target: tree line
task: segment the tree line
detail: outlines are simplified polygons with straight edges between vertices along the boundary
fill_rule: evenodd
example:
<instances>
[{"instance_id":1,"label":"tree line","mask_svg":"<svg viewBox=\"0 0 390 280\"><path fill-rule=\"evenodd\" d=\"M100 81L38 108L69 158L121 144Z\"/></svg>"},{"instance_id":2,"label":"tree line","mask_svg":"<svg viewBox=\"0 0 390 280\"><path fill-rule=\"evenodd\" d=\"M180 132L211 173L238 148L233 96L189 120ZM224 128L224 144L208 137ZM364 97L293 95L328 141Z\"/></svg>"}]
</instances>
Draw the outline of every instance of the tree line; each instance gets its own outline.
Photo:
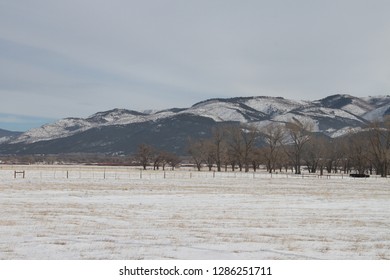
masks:
<instances>
[{"instance_id":1,"label":"tree line","mask_svg":"<svg viewBox=\"0 0 390 280\"><path fill-rule=\"evenodd\" d=\"M261 166L265 166L268 172L281 172L290 170L296 174L300 174L304 165L310 173L339 172L365 174L377 174L385 178L389 174L390 152L390 118L386 118L384 122L374 122L361 132L351 132L342 137L330 138L318 133L314 133L312 125L300 121L296 119L286 124L271 123L262 128L258 128L252 125L235 125L214 127L211 138L199 140L190 140L188 152L198 170L205 164L211 171L214 165L218 171L229 168L233 171L238 170L248 172L250 168L255 171Z\"/></svg>"},{"instance_id":2,"label":"tree line","mask_svg":"<svg viewBox=\"0 0 390 280\"><path fill-rule=\"evenodd\" d=\"M180 157L173 153L162 150L157 149L150 145L146 144L142 144L138 146L138 147L136 152L134 156L134 160L138 163L138 165L142 166L145 171L148 166L152 165L154 170L159 170L161 166L164 171L167 166L171 166L172 170L179 165L181 161Z\"/></svg>"},{"instance_id":3,"label":"tree line","mask_svg":"<svg viewBox=\"0 0 390 280\"><path fill-rule=\"evenodd\" d=\"M236 124L224 125L218 125L212 129L211 137L200 139L188 139L188 155L192 164L199 170L205 166L211 171L214 167L219 172L223 170L242 171L256 170L261 167L265 167L268 172L293 172L300 175L304 166L311 173L338 173L377 174L385 178L389 175L390 157L390 116L381 121L373 122L360 132L352 131L341 137L330 138L319 133L315 133L312 125L296 119L289 123L271 123L260 128L253 125ZM145 169L150 165L156 170L161 168L165 170L167 166L174 169L182 162L183 158L171 152L159 149L147 144L140 144L133 155L115 155L93 154L33 155L4 155L0 157L0 163L15 164L19 163L26 164L40 163L51 164L67 164L71 163L109 165L137 165Z\"/></svg>"}]
</instances>

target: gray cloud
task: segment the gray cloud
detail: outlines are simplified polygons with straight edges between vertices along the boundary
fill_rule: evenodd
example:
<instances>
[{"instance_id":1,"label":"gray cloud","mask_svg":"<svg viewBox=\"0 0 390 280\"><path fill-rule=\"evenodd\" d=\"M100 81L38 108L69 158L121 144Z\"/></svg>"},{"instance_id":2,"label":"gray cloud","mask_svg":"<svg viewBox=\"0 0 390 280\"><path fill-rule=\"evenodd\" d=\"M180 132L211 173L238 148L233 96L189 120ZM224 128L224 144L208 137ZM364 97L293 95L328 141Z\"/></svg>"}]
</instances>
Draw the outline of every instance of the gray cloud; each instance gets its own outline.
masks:
<instances>
[{"instance_id":1,"label":"gray cloud","mask_svg":"<svg viewBox=\"0 0 390 280\"><path fill-rule=\"evenodd\" d=\"M188 106L205 98L250 95L273 95L299 99L317 99L333 93L348 93L360 96L390 93L390 75L390 20L387 14L390 9L390 2L377 0L306 1L196 0L97 1L93 0L69 1L6 1L0 2L0 97L7 97L7 101L0 103L0 112L7 113L36 115L53 118L69 116L87 116L97 111L120 107L140 110L144 109Z\"/></svg>"}]
</instances>

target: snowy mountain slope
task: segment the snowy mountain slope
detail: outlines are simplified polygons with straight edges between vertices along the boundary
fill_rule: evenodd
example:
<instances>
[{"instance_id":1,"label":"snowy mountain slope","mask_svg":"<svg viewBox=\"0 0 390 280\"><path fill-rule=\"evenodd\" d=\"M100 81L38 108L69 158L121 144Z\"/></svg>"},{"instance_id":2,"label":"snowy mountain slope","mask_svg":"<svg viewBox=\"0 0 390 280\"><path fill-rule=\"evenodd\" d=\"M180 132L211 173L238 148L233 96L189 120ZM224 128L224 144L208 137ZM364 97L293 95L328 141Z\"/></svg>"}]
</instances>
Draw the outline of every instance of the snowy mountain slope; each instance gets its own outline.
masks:
<instances>
[{"instance_id":1,"label":"snowy mountain slope","mask_svg":"<svg viewBox=\"0 0 390 280\"><path fill-rule=\"evenodd\" d=\"M293 110L301 107L307 105L307 102L303 101L296 101L285 99L281 97L275 97L260 96L256 97L240 97L225 99L212 99L197 103L190 108L188 112L203 113L207 112L208 115L218 121L242 121L246 122L263 120L267 118Z\"/></svg>"},{"instance_id":2,"label":"snowy mountain slope","mask_svg":"<svg viewBox=\"0 0 390 280\"><path fill-rule=\"evenodd\" d=\"M360 116L371 110L375 109L375 105L371 104L367 101L353 96L344 94L345 95L332 95L318 101L313 102L314 104L322 106L327 108L338 109L348 112L355 115Z\"/></svg>"},{"instance_id":3,"label":"snowy mountain slope","mask_svg":"<svg viewBox=\"0 0 390 280\"><path fill-rule=\"evenodd\" d=\"M91 129L106 126L116 126L125 125L133 123L140 123L167 117L174 115L174 112L159 112L152 115L144 114L139 112L122 109L115 109L105 112L99 112L85 119L77 118L68 118L60 120L52 124L45 125L39 128L32 129L24 133L19 137L13 140L12 143L22 143L20 142L30 143L68 137Z\"/></svg>"},{"instance_id":4,"label":"snowy mountain slope","mask_svg":"<svg viewBox=\"0 0 390 280\"><path fill-rule=\"evenodd\" d=\"M249 99L245 102L246 105L256 110L272 117L273 116L285 113L289 111L298 109L308 105L308 102L304 101L298 101L288 100L281 97L274 98L272 97L260 96L262 97L256 97Z\"/></svg>"},{"instance_id":5,"label":"snowy mountain slope","mask_svg":"<svg viewBox=\"0 0 390 280\"><path fill-rule=\"evenodd\" d=\"M188 114L181 114L152 121L133 123L122 125L106 125L93 127L85 131L64 137L49 140L26 143L11 143L0 145L0 154L38 154L93 153L120 154L131 154L135 152L140 144L148 144L160 149L177 153L178 154L185 154L186 152L188 138L197 139L201 137L209 137L212 128L216 123L212 119Z\"/></svg>"},{"instance_id":6,"label":"snowy mountain slope","mask_svg":"<svg viewBox=\"0 0 390 280\"><path fill-rule=\"evenodd\" d=\"M240 97L224 99L212 99L200 102L189 108L176 108L159 111L151 111L140 112L123 109L115 109L103 112L99 112L87 118L67 118L26 132L10 138L2 139L1 146L7 145L6 152L12 152L14 146L17 151L25 150L22 145L30 145L43 142L51 144L53 151L61 151L61 146L66 142L67 147L73 151L75 146L92 152L110 146L113 151L118 143L122 143L121 137L126 137L136 131L138 138L147 140L146 134L157 139L150 140L156 141L161 140L158 132L174 124L169 130L174 136L169 136L167 131L164 137L170 137L170 145L183 148L174 135L186 130L189 137L197 137L208 132L201 129L203 124L209 128L214 124L229 122L251 123L260 127L271 122L276 122L282 124L290 122L295 119L309 124L315 132L320 132L332 137L337 137L346 133L352 129L363 129L371 120L380 119L385 115L390 113L390 96L382 96L359 98L348 95L333 95L320 100L310 101L298 101L275 97L260 96L256 97ZM193 134L186 126L197 126L200 134ZM151 136L150 131L157 133ZM40 143L34 146L43 147ZM111 134L115 132L115 140ZM93 142L94 148L89 149Z\"/></svg>"},{"instance_id":7,"label":"snowy mountain slope","mask_svg":"<svg viewBox=\"0 0 390 280\"><path fill-rule=\"evenodd\" d=\"M229 121L242 122L248 122L255 121L263 119L266 115L247 105L243 103L239 102L233 102L228 99L226 100L211 100L204 102L196 104L190 108L180 113L191 114L212 118L215 122L225 122Z\"/></svg>"},{"instance_id":8,"label":"snowy mountain slope","mask_svg":"<svg viewBox=\"0 0 390 280\"><path fill-rule=\"evenodd\" d=\"M12 141L11 143L31 143L39 141L44 141L59 138L67 137L84 131L89 129L94 126L88 121L83 119L77 118L67 118L58 121L52 124L48 124L41 127L32 129L24 133L20 136Z\"/></svg>"},{"instance_id":9,"label":"snowy mountain slope","mask_svg":"<svg viewBox=\"0 0 390 280\"><path fill-rule=\"evenodd\" d=\"M373 110L367 110L369 111L363 113L362 116L365 119L371 121L382 120L384 115L390 115L390 95L386 95L388 96L372 96L361 98L361 99L369 104L374 107Z\"/></svg>"},{"instance_id":10,"label":"snowy mountain slope","mask_svg":"<svg viewBox=\"0 0 390 280\"><path fill-rule=\"evenodd\" d=\"M8 142L15 137L16 137L22 134L21 132L10 131L2 129L0 129L0 144Z\"/></svg>"},{"instance_id":11,"label":"snowy mountain slope","mask_svg":"<svg viewBox=\"0 0 390 280\"><path fill-rule=\"evenodd\" d=\"M13 131L6 130L2 129L0 129L0 137L5 137L19 135L21 134L21 132Z\"/></svg>"}]
</instances>

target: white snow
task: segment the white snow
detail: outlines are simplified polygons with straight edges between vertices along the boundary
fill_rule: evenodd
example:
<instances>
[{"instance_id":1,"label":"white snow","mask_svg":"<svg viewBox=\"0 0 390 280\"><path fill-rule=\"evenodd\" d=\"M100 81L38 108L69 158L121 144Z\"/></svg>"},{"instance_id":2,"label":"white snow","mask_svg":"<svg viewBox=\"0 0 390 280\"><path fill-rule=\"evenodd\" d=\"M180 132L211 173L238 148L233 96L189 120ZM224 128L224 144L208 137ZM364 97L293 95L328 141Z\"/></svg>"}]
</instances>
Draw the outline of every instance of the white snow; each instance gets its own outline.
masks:
<instances>
[{"instance_id":1,"label":"white snow","mask_svg":"<svg viewBox=\"0 0 390 280\"><path fill-rule=\"evenodd\" d=\"M296 115L297 114L287 113L285 114L276 116L276 117L271 120L275 121L288 123L286 122L292 122L294 119L297 120L308 127L310 131L314 132L318 132L319 130L319 125L318 121L317 121L312 118L308 116Z\"/></svg>"},{"instance_id":2,"label":"white snow","mask_svg":"<svg viewBox=\"0 0 390 280\"><path fill-rule=\"evenodd\" d=\"M364 99L365 98L356 98L352 96L348 96L350 97L352 102L342 107L343 110L357 116L361 116L369 111L373 110L374 108L374 106L370 104L370 102L369 101Z\"/></svg>"},{"instance_id":3,"label":"white snow","mask_svg":"<svg viewBox=\"0 0 390 280\"><path fill-rule=\"evenodd\" d=\"M74 118L68 118L66 119L62 119L52 124L48 124L38 128L34 128L24 133L16 139L11 142L16 143L22 142L31 143L41 141L71 136L72 135L89 129L93 127L93 124L84 119Z\"/></svg>"},{"instance_id":4,"label":"white snow","mask_svg":"<svg viewBox=\"0 0 390 280\"><path fill-rule=\"evenodd\" d=\"M356 116L351 114L350 112L338 109L329 108L321 107L309 107L311 108L304 109L302 112L309 117L321 117L325 116L331 118L337 118L335 117L349 119L353 120L360 121Z\"/></svg>"},{"instance_id":5,"label":"white snow","mask_svg":"<svg viewBox=\"0 0 390 280\"><path fill-rule=\"evenodd\" d=\"M362 107L355 104L349 104L342 107L344 108L341 108L347 112L348 112L357 116L360 116L364 114L369 110L371 110L374 108L367 109L366 107Z\"/></svg>"},{"instance_id":6,"label":"white snow","mask_svg":"<svg viewBox=\"0 0 390 280\"><path fill-rule=\"evenodd\" d=\"M254 98L249 100L245 102L246 105L253 108L258 111L263 112L263 113L272 115L276 113L280 114L298 108L302 106L307 105L307 102L303 101L296 101L279 98L263 97L256 97Z\"/></svg>"},{"instance_id":7,"label":"white snow","mask_svg":"<svg viewBox=\"0 0 390 280\"><path fill-rule=\"evenodd\" d=\"M282 174L271 176L265 173L221 173L186 171L165 172L161 171L143 171L127 168L108 168L68 166L0 166L0 259L390 259L390 179L375 178L354 179L344 176L305 177ZM14 180L14 170L25 170L25 180L18 174Z\"/></svg>"},{"instance_id":8,"label":"white snow","mask_svg":"<svg viewBox=\"0 0 390 280\"><path fill-rule=\"evenodd\" d=\"M349 134L357 133L363 130L362 128L354 127L344 127L344 128L337 130L327 130L328 135L332 138L335 138L343 136Z\"/></svg>"},{"instance_id":9,"label":"white snow","mask_svg":"<svg viewBox=\"0 0 390 280\"><path fill-rule=\"evenodd\" d=\"M33 129L10 141L10 143L18 143L23 142L30 143L67 137L87 130L93 128L112 125L127 125L127 124L161 120L161 119L176 116L182 114L193 114L199 116L210 118L217 122L228 121L236 121L244 123L248 122L244 115L249 114L256 114L257 110L260 118L264 113L275 121L285 122L293 117L301 119L300 115L305 115L304 119L308 122L313 124L316 132L318 129L318 123L313 118L321 118L325 117L350 119L359 122L363 121L356 116L361 116L368 120L374 120L382 117L384 113L390 106L388 96L364 98L360 99L354 98L351 104L346 105L341 109L337 109L320 107L318 101L298 101L272 97L262 96L257 97L245 98L234 101L227 99L216 99L205 101L191 107L178 112L173 110L156 111L148 110L147 113L140 113L123 109L115 109L110 111L97 113L85 119L77 118L71 118L63 119L57 122ZM373 100L377 100L383 106L373 111ZM9 140L2 138L0 142L8 142ZM249 122L258 122L255 118L249 121ZM244 106L250 107L249 109Z\"/></svg>"},{"instance_id":10,"label":"white snow","mask_svg":"<svg viewBox=\"0 0 390 280\"><path fill-rule=\"evenodd\" d=\"M217 122L226 121L233 121L246 122L246 120L240 112L242 110L237 104L215 101L208 101L210 102L200 104L200 105L188 109L180 113L188 113L205 117L211 118Z\"/></svg>"},{"instance_id":11,"label":"white snow","mask_svg":"<svg viewBox=\"0 0 390 280\"><path fill-rule=\"evenodd\" d=\"M5 143L9 141L10 141L11 137L7 136L2 136L4 137L0 137L0 145L1 143Z\"/></svg>"},{"instance_id":12,"label":"white snow","mask_svg":"<svg viewBox=\"0 0 390 280\"><path fill-rule=\"evenodd\" d=\"M365 120L373 121L382 120L385 112L390 108L390 105L387 105L383 106L367 113L363 115L363 118L367 119Z\"/></svg>"},{"instance_id":13,"label":"white snow","mask_svg":"<svg viewBox=\"0 0 390 280\"><path fill-rule=\"evenodd\" d=\"M62 119L52 124L45 125L41 127L32 129L24 133L16 139L11 142L14 143L18 143L23 142L30 143L67 137L93 128L112 125L124 125L132 123L137 123L156 120L162 118L172 116L176 113L166 111L150 115L137 115L129 113L125 113L121 111L109 113L102 118L103 122L95 122L92 120L87 119L71 118Z\"/></svg>"},{"instance_id":14,"label":"white snow","mask_svg":"<svg viewBox=\"0 0 390 280\"><path fill-rule=\"evenodd\" d=\"M139 122L147 120L147 116L143 115L138 115L130 113L129 113L125 110L121 109L117 109L107 114L99 116L107 123L101 123L102 126L107 125L117 125L126 124L134 122ZM98 116L100 114L99 113L94 115L94 116Z\"/></svg>"}]
</instances>

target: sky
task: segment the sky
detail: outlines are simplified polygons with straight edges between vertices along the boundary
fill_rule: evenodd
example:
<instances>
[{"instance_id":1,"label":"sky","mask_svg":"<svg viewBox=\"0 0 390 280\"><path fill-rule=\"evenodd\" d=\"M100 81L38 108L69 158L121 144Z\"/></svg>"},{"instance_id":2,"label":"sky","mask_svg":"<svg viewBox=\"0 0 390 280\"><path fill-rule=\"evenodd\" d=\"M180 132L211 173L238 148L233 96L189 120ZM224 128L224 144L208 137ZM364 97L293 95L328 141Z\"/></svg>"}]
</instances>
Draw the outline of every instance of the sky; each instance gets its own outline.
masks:
<instances>
[{"instance_id":1,"label":"sky","mask_svg":"<svg viewBox=\"0 0 390 280\"><path fill-rule=\"evenodd\" d=\"M135 110L164 109L175 107L188 107L197 102L211 98L224 98L242 96L276 96L299 100L317 100L333 94L350 94L355 96L386 95L390 93L390 2L386 0L144 0L0 0L0 128L21 131L66 117L87 117L97 112L118 108Z\"/></svg>"}]
</instances>

